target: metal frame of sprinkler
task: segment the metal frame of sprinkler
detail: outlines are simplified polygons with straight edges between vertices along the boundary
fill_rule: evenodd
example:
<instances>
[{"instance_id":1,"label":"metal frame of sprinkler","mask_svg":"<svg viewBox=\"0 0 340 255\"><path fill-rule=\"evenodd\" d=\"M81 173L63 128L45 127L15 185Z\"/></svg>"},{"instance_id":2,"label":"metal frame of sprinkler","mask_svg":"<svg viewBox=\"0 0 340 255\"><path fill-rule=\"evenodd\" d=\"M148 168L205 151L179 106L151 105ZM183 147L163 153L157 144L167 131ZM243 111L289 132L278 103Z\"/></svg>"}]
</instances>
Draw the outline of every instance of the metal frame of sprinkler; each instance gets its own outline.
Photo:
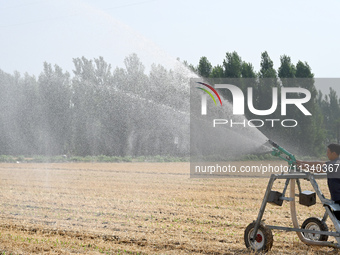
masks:
<instances>
[{"instance_id":1,"label":"metal frame of sprinkler","mask_svg":"<svg viewBox=\"0 0 340 255\"><path fill-rule=\"evenodd\" d=\"M245 230L244 239L246 247L256 251L266 252L270 250L273 244L273 236L271 230L273 229L296 232L300 240L304 243L308 245L325 246L329 247L340 248L340 223L334 215L333 211L340 211L340 205L331 200L325 198L318 185L316 179L324 179L328 177L325 173L319 174L315 174L308 172L300 171L296 164L295 156L275 143L269 140L268 142L273 146L272 155L280 158L288 162L289 166L289 172L280 174L271 174L264 197L256 220L249 224ZM284 201L289 201L290 205L291 218L294 228L280 226L266 225L262 219L267 202L281 207ZM316 204L316 194L323 205L325 212L322 219L314 217L309 218L304 221L300 229L297 218L295 203L295 197L299 196L299 203L306 206L311 206ZM272 190L274 181L280 179L285 179L285 185L282 193ZM315 192L307 191L301 191L300 179L302 179L310 182ZM334 225L336 232L330 232L325 222L329 216ZM334 236L337 243L333 242L327 241L329 236ZM290 193L287 198L285 194L290 183ZM295 193L295 184L297 184L299 193L297 196Z\"/></svg>"}]
</instances>

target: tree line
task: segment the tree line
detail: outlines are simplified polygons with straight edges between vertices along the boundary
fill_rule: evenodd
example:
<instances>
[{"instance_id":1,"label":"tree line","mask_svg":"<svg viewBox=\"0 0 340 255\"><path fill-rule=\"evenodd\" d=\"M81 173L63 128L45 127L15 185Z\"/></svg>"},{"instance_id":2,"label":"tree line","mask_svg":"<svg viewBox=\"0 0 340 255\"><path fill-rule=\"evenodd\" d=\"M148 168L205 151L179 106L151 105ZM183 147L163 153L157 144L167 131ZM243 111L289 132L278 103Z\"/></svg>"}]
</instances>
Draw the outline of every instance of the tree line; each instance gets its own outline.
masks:
<instances>
[{"instance_id":1,"label":"tree line","mask_svg":"<svg viewBox=\"0 0 340 255\"><path fill-rule=\"evenodd\" d=\"M147 74L144 66L136 54L132 54L124 59L125 68L118 67L114 69L101 57L90 60L84 57L73 59L74 67L72 75L68 72L62 70L61 66L44 63L42 71L38 77L17 72L10 74L0 70L0 155L70 155L83 156L92 155L123 156L146 156L161 155L186 156L190 154L189 133L189 82L191 76L181 69L168 70L161 65L153 64ZM340 127L340 101L335 91L331 88L329 94L325 95L315 89L314 76L309 65L305 62L299 61L295 66L286 54L280 57L281 64L277 71L273 68L273 62L266 51L261 54L261 70L256 72L252 64L246 62L235 52L228 52L222 64L213 67L206 57L202 57L197 66L183 63L199 75L206 78L223 78L234 79L246 96L247 84L237 83L238 78L248 78L254 81L253 87L257 89L253 99L255 109L268 109L271 105L271 89L275 86L298 86L308 89L313 97L305 107L312 113L312 117L305 117L297 108L287 109L287 118L297 119L299 123L298 127L289 129L281 127L270 128L264 127L259 129L268 137L280 137L300 146L302 152L315 155L324 154L324 147L326 143L339 141ZM259 118L246 109L245 115L249 119ZM280 118L279 112L274 112L269 118ZM225 92L223 96L232 101L231 95Z\"/></svg>"},{"instance_id":2,"label":"tree line","mask_svg":"<svg viewBox=\"0 0 340 255\"><path fill-rule=\"evenodd\" d=\"M113 68L101 57L91 60L84 57L73 59L74 66L73 75L64 71L57 65L44 63L43 70L38 78L26 73L22 75L17 72L10 74L0 70L0 144L0 155L75 155L79 156L96 155L119 156L168 155L179 156L188 155L189 151L188 124L188 116L184 113L188 108L189 101L182 98L189 98L188 89L184 84L188 84L188 78L182 73L175 70L166 70L162 65L152 65L149 73L145 75L145 68L136 54L132 54L124 59L125 68Z\"/></svg>"},{"instance_id":3,"label":"tree line","mask_svg":"<svg viewBox=\"0 0 340 255\"><path fill-rule=\"evenodd\" d=\"M270 108L272 104L272 88L293 87L299 87L307 89L311 92L311 100L303 105L311 112L312 116L304 116L301 111L295 107L288 105L286 119L294 119L298 121L298 126L294 128L285 128L281 126L270 127L266 126L259 128L267 137L275 137L287 143L293 144L297 147L300 154L313 155L324 155L325 145L329 143L340 143L340 101L334 89L330 88L329 94L323 95L321 91L317 91L315 87L315 79L311 68L307 62L299 61L295 64L293 64L290 57L286 55L280 56L280 65L277 70L274 67L273 62L266 51L261 54L260 71L255 71L252 64L242 60L239 54L235 51L226 53L223 63L213 66L205 56L201 57L197 66L184 62L190 69L199 75L208 79L228 79L232 84L237 85L243 92L245 96L247 93L247 86L251 85L255 91L253 94L253 103L255 108L261 110L266 110ZM283 119L279 110L270 115L263 117L254 115L247 108L245 114L248 119ZM232 101L232 95L224 90L220 92L224 97ZM239 78L248 78L247 85ZM291 95L291 98L296 98L296 96ZM297 95L303 97L305 95Z\"/></svg>"}]
</instances>

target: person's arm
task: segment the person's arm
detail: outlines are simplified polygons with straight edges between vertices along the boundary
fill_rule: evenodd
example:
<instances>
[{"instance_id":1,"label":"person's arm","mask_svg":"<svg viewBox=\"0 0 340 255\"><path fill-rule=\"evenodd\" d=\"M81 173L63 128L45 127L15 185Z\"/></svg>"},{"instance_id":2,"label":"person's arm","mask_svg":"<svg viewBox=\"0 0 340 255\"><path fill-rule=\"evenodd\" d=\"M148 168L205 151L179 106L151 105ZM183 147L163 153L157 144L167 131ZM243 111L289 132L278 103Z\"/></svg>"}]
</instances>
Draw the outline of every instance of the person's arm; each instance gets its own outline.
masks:
<instances>
[{"instance_id":1,"label":"person's arm","mask_svg":"<svg viewBox=\"0 0 340 255\"><path fill-rule=\"evenodd\" d=\"M296 160L297 166L298 166L302 169L306 170L310 172L320 173L324 173L325 171L322 169L325 163L324 161L304 161Z\"/></svg>"}]
</instances>

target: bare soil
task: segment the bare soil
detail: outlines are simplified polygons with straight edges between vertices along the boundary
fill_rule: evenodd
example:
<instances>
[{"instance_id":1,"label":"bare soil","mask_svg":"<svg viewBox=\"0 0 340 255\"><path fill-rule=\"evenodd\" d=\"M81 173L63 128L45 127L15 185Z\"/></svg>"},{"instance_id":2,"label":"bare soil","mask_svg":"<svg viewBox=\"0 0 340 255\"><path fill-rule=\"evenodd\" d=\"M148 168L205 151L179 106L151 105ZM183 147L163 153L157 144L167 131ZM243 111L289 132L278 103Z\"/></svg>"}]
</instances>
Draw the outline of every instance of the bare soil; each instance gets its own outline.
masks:
<instances>
[{"instance_id":1,"label":"bare soil","mask_svg":"<svg viewBox=\"0 0 340 255\"><path fill-rule=\"evenodd\" d=\"M245 248L243 237L244 231L248 224L255 220L262 201L268 180L267 178L245 178L199 179L189 178L189 163L85 163L21 164L0 164L0 251L4 254L187 254L252 254ZM308 246L300 242L294 232L273 231L274 243L270 254L336 254L337 250L330 248ZM268 204L265 215L266 223L271 225L292 226L288 202L281 207ZM314 206L308 207L297 205L300 225L307 217L323 217L324 210L319 202ZM320 180L319 184L326 197L329 196L326 180ZM275 181L275 188L281 192L284 185L283 181ZM302 182L303 189L312 190L310 183ZM327 223L330 230L335 230L328 219ZM247 162L247 164L261 164L261 162Z\"/></svg>"}]
</instances>

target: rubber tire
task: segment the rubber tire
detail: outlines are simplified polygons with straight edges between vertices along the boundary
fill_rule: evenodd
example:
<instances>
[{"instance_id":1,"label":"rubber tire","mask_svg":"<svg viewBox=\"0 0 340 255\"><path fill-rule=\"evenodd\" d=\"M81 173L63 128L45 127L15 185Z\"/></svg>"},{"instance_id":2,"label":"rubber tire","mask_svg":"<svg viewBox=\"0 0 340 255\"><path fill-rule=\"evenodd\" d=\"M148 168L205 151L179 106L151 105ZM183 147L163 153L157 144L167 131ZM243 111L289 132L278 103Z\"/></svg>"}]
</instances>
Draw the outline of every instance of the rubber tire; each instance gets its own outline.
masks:
<instances>
[{"instance_id":1,"label":"rubber tire","mask_svg":"<svg viewBox=\"0 0 340 255\"><path fill-rule=\"evenodd\" d=\"M301 226L302 229L310 229L312 228L310 227L315 227L311 229L313 229L320 231L328 231L328 227L326 223L315 217L311 217L306 219ZM315 238L311 238L312 233L306 233L302 232L305 238L315 241L327 241L328 239L328 235L317 235L313 237ZM317 227L317 229L314 228Z\"/></svg>"},{"instance_id":2,"label":"rubber tire","mask_svg":"<svg viewBox=\"0 0 340 255\"><path fill-rule=\"evenodd\" d=\"M253 222L249 224L245 230L244 235L244 240L246 247L251 249L256 252L259 251L267 252L272 248L273 244L273 235L271 229L267 228L262 222L260 225L257 234L256 242L252 242L251 243L250 238L253 232L253 230L255 226L255 222Z\"/></svg>"}]
</instances>

